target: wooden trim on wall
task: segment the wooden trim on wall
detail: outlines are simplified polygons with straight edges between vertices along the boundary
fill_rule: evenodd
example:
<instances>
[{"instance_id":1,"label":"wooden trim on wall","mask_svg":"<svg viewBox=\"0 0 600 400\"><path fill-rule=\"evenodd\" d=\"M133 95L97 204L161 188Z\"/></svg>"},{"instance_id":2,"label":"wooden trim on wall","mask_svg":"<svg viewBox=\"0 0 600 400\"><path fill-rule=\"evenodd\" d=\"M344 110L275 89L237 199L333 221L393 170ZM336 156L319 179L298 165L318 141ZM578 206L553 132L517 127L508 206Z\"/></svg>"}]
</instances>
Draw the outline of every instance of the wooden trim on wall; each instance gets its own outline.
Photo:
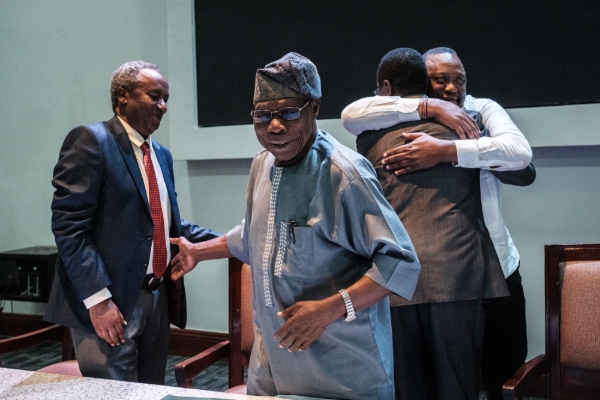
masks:
<instances>
[{"instance_id":1,"label":"wooden trim on wall","mask_svg":"<svg viewBox=\"0 0 600 400\"><path fill-rule=\"evenodd\" d=\"M170 328L170 341L169 354L190 357L195 355L224 340L228 340L228 334L188 329ZM30 332L53 325L43 320L41 315L35 315L7 313L0 313L0 335L9 336L15 336Z\"/></svg>"},{"instance_id":2,"label":"wooden trim on wall","mask_svg":"<svg viewBox=\"0 0 600 400\"><path fill-rule=\"evenodd\" d=\"M170 339L169 354L189 357L194 356L218 343L228 339L228 334L188 329L170 328Z\"/></svg>"},{"instance_id":3,"label":"wooden trim on wall","mask_svg":"<svg viewBox=\"0 0 600 400\"><path fill-rule=\"evenodd\" d=\"M53 325L43 320L41 315L15 314L16 313L0 313L0 335L9 336L16 336L30 332Z\"/></svg>"}]
</instances>

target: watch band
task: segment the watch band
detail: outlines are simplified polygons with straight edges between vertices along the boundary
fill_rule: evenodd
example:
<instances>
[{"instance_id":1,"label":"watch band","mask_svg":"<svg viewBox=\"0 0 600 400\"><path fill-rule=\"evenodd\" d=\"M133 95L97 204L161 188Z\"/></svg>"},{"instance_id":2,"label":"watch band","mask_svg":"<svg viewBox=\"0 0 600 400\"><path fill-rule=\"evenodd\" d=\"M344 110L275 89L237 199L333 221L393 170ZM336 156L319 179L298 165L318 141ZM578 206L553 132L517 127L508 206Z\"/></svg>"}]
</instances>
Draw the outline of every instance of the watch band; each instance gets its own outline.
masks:
<instances>
[{"instance_id":1,"label":"watch band","mask_svg":"<svg viewBox=\"0 0 600 400\"><path fill-rule=\"evenodd\" d=\"M351 299L346 289L342 289L338 291L342 296L345 304L346 310L346 317L344 320L345 322L349 322L355 319L356 315L354 309Z\"/></svg>"}]
</instances>

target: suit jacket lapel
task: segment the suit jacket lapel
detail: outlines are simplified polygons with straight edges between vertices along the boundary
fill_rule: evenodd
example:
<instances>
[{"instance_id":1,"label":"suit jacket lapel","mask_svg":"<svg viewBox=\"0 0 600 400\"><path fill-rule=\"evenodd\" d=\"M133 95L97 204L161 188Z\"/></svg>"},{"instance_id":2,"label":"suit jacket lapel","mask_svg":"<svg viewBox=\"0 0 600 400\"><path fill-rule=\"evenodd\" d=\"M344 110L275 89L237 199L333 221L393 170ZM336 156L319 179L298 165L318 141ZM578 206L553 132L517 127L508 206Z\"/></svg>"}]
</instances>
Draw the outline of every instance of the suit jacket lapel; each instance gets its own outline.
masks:
<instances>
[{"instance_id":1,"label":"suit jacket lapel","mask_svg":"<svg viewBox=\"0 0 600 400\"><path fill-rule=\"evenodd\" d=\"M131 142L127 133L116 115L104 124L113 133L115 140L127 166L138 189L148 208L148 212L150 212L149 204L141 172L136 158L133 149Z\"/></svg>"}]
</instances>

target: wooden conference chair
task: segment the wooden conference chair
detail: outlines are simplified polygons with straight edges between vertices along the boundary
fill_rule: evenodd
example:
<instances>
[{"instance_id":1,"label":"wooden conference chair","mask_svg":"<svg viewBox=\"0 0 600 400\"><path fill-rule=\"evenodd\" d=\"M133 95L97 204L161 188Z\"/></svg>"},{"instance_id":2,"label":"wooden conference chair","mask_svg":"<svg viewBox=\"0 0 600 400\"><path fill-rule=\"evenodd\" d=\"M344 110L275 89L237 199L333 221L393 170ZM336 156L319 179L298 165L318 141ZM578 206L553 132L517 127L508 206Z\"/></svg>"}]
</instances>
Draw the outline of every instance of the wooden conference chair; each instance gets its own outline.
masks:
<instances>
[{"instance_id":1,"label":"wooden conference chair","mask_svg":"<svg viewBox=\"0 0 600 400\"><path fill-rule=\"evenodd\" d=\"M0 355L11 352L25 349L49 340L58 341L62 341L62 362L50 365L38 370L40 372L74 376L82 376L77 363L69 329L59 325L51 325L51 326L28 333L6 339L0 340Z\"/></svg>"},{"instance_id":2,"label":"wooden conference chair","mask_svg":"<svg viewBox=\"0 0 600 400\"><path fill-rule=\"evenodd\" d=\"M178 386L186 388L193 388L192 379L215 362L225 358L229 358L229 393L236 393L245 394L246 390L243 379L244 367L248 366L251 351L254 339L252 316L252 290L250 266L234 258L229 258L229 339L219 343L191 358L180 363L175 366L175 375Z\"/></svg>"},{"instance_id":3,"label":"wooden conference chair","mask_svg":"<svg viewBox=\"0 0 600 400\"><path fill-rule=\"evenodd\" d=\"M521 399L525 388L545 373L548 397L553 400L564 399L582 400L591 399L600 399L600 244L587 244L585 245L545 245L545 298L546 320L546 353L536 357L523 365L503 386L503 400Z\"/></svg>"}]
</instances>

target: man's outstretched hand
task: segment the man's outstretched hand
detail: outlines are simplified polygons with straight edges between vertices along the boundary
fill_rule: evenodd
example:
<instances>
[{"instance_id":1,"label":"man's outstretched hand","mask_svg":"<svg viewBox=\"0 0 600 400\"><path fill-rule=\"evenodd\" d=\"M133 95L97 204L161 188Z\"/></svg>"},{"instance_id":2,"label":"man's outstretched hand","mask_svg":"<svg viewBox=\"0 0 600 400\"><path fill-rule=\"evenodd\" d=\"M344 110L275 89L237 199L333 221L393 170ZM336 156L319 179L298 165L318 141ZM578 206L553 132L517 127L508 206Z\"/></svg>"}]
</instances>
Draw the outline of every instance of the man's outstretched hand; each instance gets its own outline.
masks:
<instances>
[{"instance_id":1,"label":"man's outstretched hand","mask_svg":"<svg viewBox=\"0 0 600 400\"><path fill-rule=\"evenodd\" d=\"M193 244L183 237L175 238L170 238L170 243L179 247L179 253L172 259L171 264L172 268L171 279L176 280L194 269L197 264L201 261L234 257L229 250L226 236L224 235L207 241L200 242Z\"/></svg>"},{"instance_id":2,"label":"man's outstretched hand","mask_svg":"<svg viewBox=\"0 0 600 400\"><path fill-rule=\"evenodd\" d=\"M195 258L193 244L183 237L171 238L170 243L179 247L179 252L171 261L172 268L171 279L176 280L180 278L184 275L193 270L198 262Z\"/></svg>"}]
</instances>

